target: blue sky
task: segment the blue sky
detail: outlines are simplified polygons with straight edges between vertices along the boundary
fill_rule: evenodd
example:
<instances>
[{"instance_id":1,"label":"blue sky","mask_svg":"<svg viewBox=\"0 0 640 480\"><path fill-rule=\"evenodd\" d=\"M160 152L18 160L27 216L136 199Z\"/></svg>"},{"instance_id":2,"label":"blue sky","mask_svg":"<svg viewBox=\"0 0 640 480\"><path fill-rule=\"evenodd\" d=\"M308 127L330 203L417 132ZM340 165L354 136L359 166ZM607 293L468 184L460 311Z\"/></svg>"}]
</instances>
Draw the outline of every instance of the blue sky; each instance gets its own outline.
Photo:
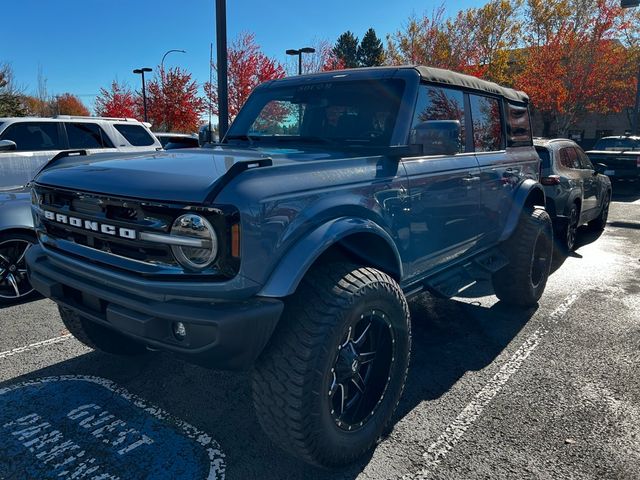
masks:
<instances>
[{"instance_id":1,"label":"blue sky","mask_svg":"<svg viewBox=\"0 0 640 480\"><path fill-rule=\"evenodd\" d=\"M185 49L187 54L173 53L167 56L164 66L181 66L190 70L199 84L208 80L209 44L215 40L214 0L62 0L20 0L2 2L2 41L0 45L0 63L9 62L13 67L17 83L29 94L36 91L38 67L42 68L50 95L69 92L79 95L90 107L101 86L108 86L113 79L125 81L135 88L139 87L139 77L132 74L130 70L143 66L156 67L167 49ZM335 40L343 31L350 30L360 37L370 27L374 27L381 38L398 29L412 12L419 13L430 12L442 3L414 0L297 0L228 0L227 5L229 41L242 31L254 31L258 42L266 53L284 63L287 59L284 50L303 46L317 39ZM459 0L455 2L444 2L445 8L452 14L464 8L482 5L483 0Z\"/></svg>"}]
</instances>

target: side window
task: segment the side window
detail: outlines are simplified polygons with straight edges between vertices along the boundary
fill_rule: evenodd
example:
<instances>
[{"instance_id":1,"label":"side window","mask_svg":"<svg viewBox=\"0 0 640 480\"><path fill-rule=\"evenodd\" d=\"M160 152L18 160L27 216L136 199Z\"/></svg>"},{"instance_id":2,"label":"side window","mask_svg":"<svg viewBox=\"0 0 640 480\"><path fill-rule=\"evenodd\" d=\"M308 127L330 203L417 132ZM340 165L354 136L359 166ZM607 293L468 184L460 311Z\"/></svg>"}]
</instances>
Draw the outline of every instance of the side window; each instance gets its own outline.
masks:
<instances>
[{"instance_id":1,"label":"side window","mask_svg":"<svg viewBox=\"0 0 640 480\"><path fill-rule=\"evenodd\" d=\"M31 151L60 150L65 149L58 132L58 122L20 122L8 126L2 135L1 139L14 141L17 146L17 151Z\"/></svg>"},{"instance_id":2,"label":"side window","mask_svg":"<svg viewBox=\"0 0 640 480\"><path fill-rule=\"evenodd\" d=\"M145 130L145 128L139 125L115 124L114 126L117 131L124 136L124 137L132 146L148 146L153 145L155 141L151 135Z\"/></svg>"},{"instance_id":3,"label":"side window","mask_svg":"<svg viewBox=\"0 0 640 480\"><path fill-rule=\"evenodd\" d=\"M464 93L461 91L423 85L420 88L412 125L412 135L416 126L421 123L429 121L448 120L455 120L459 121L461 126L460 145L460 153L466 151L465 146L465 130Z\"/></svg>"},{"instance_id":4,"label":"side window","mask_svg":"<svg viewBox=\"0 0 640 480\"><path fill-rule=\"evenodd\" d=\"M504 149L503 129L501 119L500 101L498 99L476 95L469 95L470 100L473 129L473 135L475 150L477 152L485 152L496 151Z\"/></svg>"},{"instance_id":5,"label":"side window","mask_svg":"<svg viewBox=\"0 0 640 480\"><path fill-rule=\"evenodd\" d=\"M575 148L575 149L578 154L579 159L581 168L584 169L591 170L595 170L594 166L593 165L588 157L581 148Z\"/></svg>"},{"instance_id":6,"label":"side window","mask_svg":"<svg viewBox=\"0 0 640 480\"><path fill-rule=\"evenodd\" d=\"M74 149L86 149L109 148L113 148L113 145L105 133L99 125L91 123L70 123L65 123L69 144L69 148Z\"/></svg>"},{"instance_id":7,"label":"side window","mask_svg":"<svg viewBox=\"0 0 640 480\"><path fill-rule=\"evenodd\" d=\"M573 169L579 169L580 167L577 154L573 147L565 147L560 150L560 162L563 167Z\"/></svg>"},{"instance_id":8,"label":"side window","mask_svg":"<svg viewBox=\"0 0 640 480\"><path fill-rule=\"evenodd\" d=\"M511 147L526 146L532 145L532 136L529 112L527 106L513 103L505 101L507 120L506 118L507 133L507 146Z\"/></svg>"}]
</instances>

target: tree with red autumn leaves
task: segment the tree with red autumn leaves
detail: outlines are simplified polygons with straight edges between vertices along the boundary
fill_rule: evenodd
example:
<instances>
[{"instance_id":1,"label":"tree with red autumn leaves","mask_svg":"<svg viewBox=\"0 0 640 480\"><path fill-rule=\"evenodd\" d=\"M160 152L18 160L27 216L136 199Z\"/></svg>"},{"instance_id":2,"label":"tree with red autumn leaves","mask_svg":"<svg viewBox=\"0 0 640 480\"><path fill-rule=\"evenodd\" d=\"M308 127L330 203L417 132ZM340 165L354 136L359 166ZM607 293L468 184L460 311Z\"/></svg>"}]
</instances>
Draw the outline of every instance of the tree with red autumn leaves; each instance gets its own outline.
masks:
<instances>
[{"instance_id":1,"label":"tree with red autumn leaves","mask_svg":"<svg viewBox=\"0 0 640 480\"><path fill-rule=\"evenodd\" d=\"M566 135L571 127L589 111L604 114L622 111L626 107L633 107L632 87L635 83L635 67L628 52L617 38L620 32L627 28L618 2L613 0L597 0L589 18L569 17L564 12L565 2L556 2L555 6L561 11L555 13L550 10L550 5L540 0L528 0L528 17L531 24L530 34L527 40L528 46L524 54L524 67L515 80L516 87L525 91L530 95L535 111L542 115L545 136L551 135L551 126L555 121L558 134ZM541 24L541 17L547 19L547 24Z\"/></svg>"},{"instance_id":2,"label":"tree with red autumn leaves","mask_svg":"<svg viewBox=\"0 0 640 480\"><path fill-rule=\"evenodd\" d=\"M260 47L255 40L255 35L251 33L243 33L234 41L228 49L228 88L229 116L232 121L255 87L261 83L271 80L285 77L285 68L275 60L268 57L260 51ZM218 98L217 81L205 83L205 93L211 99L214 114L218 114Z\"/></svg>"},{"instance_id":3,"label":"tree with red autumn leaves","mask_svg":"<svg viewBox=\"0 0 640 480\"><path fill-rule=\"evenodd\" d=\"M121 84L114 80L111 85L110 89L101 88L100 93L96 99L95 104L95 113L99 116L125 118L138 118L138 109L136 97L132 90L125 84Z\"/></svg>"},{"instance_id":4,"label":"tree with red autumn leaves","mask_svg":"<svg viewBox=\"0 0 640 480\"><path fill-rule=\"evenodd\" d=\"M192 79L192 75L179 67L172 68L166 71L159 67L155 70L160 73L147 83L147 106L148 118L156 131L193 132L197 130L201 115L205 112L206 106L204 99L199 96L197 83ZM141 99L138 103L141 107Z\"/></svg>"},{"instance_id":5,"label":"tree with red autumn leaves","mask_svg":"<svg viewBox=\"0 0 640 480\"><path fill-rule=\"evenodd\" d=\"M51 103L51 107L54 115L90 116L90 112L77 96L69 93L64 93L55 97Z\"/></svg>"}]
</instances>

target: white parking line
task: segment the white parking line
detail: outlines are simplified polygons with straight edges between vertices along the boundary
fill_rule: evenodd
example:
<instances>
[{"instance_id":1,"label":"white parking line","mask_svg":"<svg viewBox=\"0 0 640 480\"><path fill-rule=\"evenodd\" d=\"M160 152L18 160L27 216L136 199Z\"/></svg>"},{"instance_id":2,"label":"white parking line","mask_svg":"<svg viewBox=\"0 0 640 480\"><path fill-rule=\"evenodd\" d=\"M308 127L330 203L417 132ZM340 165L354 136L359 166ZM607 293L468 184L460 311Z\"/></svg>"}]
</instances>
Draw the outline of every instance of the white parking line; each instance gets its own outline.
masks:
<instances>
[{"instance_id":1,"label":"white parking line","mask_svg":"<svg viewBox=\"0 0 640 480\"><path fill-rule=\"evenodd\" d=\"M73 336L70 334L64 334L64 335L57 337L52 338L42 341L34 343L24 346L15 348L11 350L0 352L0 360L18 354L37 349L43 347L63 342L69 340Z\"/></svg>"},{"instance_id":2,"label":"white parking line","mask_svg":"<svg viewBox=\"0 0 640 480\"><path fill-rule=\"evenodd\" d=\"M403 480L418 480L430 478L429 471L437 466L459 441L471 425L479 418L486 407L512 376L520 369L524 362L539 345L543 337L548 333L551 326L556 323L566 314L570 307L578 298L578 294L571 294L550 314L548 321L530 335L511 357L482 389L476 394L474 399L470 402L438 438L435 442L431 444L423 455L426 464L425 468L416 473L404 476Z\"/></svg>"}]
</instances>

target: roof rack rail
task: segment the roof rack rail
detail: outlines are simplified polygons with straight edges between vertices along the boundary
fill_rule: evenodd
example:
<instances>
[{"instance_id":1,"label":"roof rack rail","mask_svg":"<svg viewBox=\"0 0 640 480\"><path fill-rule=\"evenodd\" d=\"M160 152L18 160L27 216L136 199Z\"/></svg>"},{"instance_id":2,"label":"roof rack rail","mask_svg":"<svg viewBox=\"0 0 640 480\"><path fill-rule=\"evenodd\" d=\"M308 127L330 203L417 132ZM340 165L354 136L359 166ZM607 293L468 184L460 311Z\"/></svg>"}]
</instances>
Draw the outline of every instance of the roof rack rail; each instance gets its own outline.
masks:
<instances>
[{"instance_id":1,"label":"roof rack rail","mask_svg":"<svg viewBox=\"0 0 640 480\"><path fill-rule=\"evenodd\" d=\"M122 121L139 122L137 119L125 117L111 117L91 116L87 116L65 115L58 115L53 118L60 119L73 119L96 120Z\"/></svg>"}]
</instances>

